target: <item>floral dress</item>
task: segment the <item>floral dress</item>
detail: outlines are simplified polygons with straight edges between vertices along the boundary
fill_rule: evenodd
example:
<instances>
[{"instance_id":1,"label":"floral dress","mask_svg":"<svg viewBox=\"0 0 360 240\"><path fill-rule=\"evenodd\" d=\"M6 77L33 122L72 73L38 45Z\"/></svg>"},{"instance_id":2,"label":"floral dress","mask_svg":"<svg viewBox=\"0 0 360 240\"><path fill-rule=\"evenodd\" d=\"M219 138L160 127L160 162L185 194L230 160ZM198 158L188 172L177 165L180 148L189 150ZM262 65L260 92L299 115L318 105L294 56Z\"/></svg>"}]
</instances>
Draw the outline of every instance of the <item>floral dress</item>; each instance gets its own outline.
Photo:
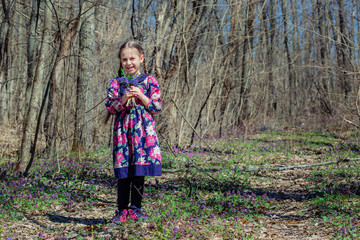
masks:
<instances>
[{"instance_id":1,"label":"floral dress","mask_svg":"<svg viewBox=\"0 0 360 240\"><path fill-rule=\"evenodd\" d=\"M122 106L121 99L124 94L126 89L120 85L116 78L110 80L111 85L108 91L108 96L105 104L110 114L115 114L113 141L113 165L116 179L125 178L135 176L158 176L162 174L161 165L161 153L155 125L154 116L161 111L161 104L159 84L154 77L143 74L140 77L138 87L150 100L147 107L137 98L135 106Z\"/></svg>"}]
</instances>

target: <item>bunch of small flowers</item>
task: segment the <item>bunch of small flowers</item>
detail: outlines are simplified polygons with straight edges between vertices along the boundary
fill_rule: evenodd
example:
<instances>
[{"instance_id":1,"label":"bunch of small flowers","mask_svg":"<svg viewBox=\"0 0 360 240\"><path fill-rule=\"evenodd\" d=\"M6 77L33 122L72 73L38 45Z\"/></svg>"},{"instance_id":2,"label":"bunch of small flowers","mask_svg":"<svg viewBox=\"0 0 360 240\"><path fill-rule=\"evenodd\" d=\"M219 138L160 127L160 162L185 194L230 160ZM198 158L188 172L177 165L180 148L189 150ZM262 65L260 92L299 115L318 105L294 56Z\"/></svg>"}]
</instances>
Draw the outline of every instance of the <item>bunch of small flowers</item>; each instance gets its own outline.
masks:
<instances>
[{"instance_id":1,"label":"bunch of small flowers","mask_svg":"<svg viewBox=\"0 0 360 240\"><path fill-rule=\"evenodd\" d=\"M129 91L130 87L132 86L137 87L139 83L138 82L139 78L135 76L137 75L132 76L130 75L126 75L123 69L121 67L121 69L123 76L116 79L120 85L125 91ZM130 104L133 108L136 104L135 97L130 97L130 98L126 104L126 106L130 106Z\"/></svg>"}]
</instances>

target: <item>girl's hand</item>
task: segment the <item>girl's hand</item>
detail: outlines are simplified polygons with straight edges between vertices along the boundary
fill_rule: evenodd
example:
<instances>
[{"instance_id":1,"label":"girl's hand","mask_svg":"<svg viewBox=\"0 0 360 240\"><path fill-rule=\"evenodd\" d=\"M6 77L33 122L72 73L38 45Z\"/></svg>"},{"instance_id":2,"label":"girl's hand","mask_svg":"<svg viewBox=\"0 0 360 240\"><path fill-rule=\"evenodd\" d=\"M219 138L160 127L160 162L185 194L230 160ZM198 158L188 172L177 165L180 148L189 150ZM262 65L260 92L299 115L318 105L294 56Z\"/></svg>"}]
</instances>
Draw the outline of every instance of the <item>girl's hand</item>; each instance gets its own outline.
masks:
<instances>
[{"instance_id":1,"label":"girl's hand","mask_svg":"<svg viewBox=\"0 0 360 240\"><path fill-rule=\"evenodd\" d=\"M133 96L137 97L146 107L149 105L150 101L148 97L144 95L142 91L137 87L133 86L131 86L129 91L132 95Z\"/></svg>"},{"instance_id":2,"label":"girl's hand","mask_svg":"<svg viewBox=\"0 0 360 240\"><path fill-rule=\"evenodd\" d=\"M133 97L133 94L128 91L126 91L124 95L122 97L122 105L125 105L129 99L129 98Z\"/></svg>"},{"instance_id":3,"label":"girl's hand","mask_svg":"<svg viewBox=\"0 0 360 240\"><path fill-rule=\"evenodd\" d=\"M142 95L144 95L141 90L137 87L133 86L130 86L130 88L129 93L133 95L131 96L135 96L141 99Z\"/></svg>"}]
</instances>

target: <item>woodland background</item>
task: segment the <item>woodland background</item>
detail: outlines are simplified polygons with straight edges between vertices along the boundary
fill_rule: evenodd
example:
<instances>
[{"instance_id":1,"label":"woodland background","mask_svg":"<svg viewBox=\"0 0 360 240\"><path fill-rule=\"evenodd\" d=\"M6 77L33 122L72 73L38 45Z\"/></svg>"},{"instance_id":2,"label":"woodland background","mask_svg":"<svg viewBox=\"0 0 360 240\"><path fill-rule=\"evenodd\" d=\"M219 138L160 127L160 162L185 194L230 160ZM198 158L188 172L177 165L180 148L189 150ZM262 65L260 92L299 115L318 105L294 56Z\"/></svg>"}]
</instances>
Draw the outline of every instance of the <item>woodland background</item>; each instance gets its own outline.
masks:
<instances>
[{"instance_id":1,"label":"woodland background","mask_svg":"<svg viewBox=\"0 0 360 240\"><path fill-rule=\"evenodd\" d=\"M103 0L2 0L0 7L0 122L2 126L21 127L17 168L23 172L36 151L57 154L68 151L80 152L89 150L96 146L111 144L112 123L104 124L106 113L104 103L110 78L116 77L119 66L117 55L120 45L126 40L135 39L143 45L146 54L145 58L148 71L158 79L162 91L163 111L156 117L158 134L163 145L177 146L190 145L200 137L222 137L231 134L245 134L258 126L265 128L274 124L300 124L315 122L325 125L330 122L342 126L351 123L351 127L358 125L360 113L359 104L359 76L360 2L355 0L227 0L181 0L163 1L145 0L141 1Z\"/></svg>"}]
</instances>

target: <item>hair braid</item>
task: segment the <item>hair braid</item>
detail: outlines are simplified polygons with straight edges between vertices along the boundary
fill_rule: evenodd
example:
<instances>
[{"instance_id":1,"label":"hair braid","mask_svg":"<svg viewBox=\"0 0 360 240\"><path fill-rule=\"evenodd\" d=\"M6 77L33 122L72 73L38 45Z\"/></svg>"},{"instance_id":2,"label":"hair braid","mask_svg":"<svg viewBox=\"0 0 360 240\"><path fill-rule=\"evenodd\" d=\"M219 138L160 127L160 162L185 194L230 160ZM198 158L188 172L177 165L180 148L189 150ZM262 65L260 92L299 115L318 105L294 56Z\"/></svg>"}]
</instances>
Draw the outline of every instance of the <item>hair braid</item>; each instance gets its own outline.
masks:
<instances>
[{"instance_id":1,"label":"hair braid","mask_svg":"<svg viewBox=\"0 0 360 240\"><path fill-rule=\"evenodd\" d=\"M144 73L147 74L148 74L147 68L146 65L146 60L144 56L143 65Z\"/></svg>"},{"instance_id":2,"label":"hair braid","mask_svg":"<svg viewBox=\"0 0 360 240\"><path fill-rule=\"evenodd\" d=\"M120 60L120 65L118 70L118 74L117 72L119 78L123 76L123 72L121 71L122 67L121 62Z\"/></svg>"}]
</instances>

